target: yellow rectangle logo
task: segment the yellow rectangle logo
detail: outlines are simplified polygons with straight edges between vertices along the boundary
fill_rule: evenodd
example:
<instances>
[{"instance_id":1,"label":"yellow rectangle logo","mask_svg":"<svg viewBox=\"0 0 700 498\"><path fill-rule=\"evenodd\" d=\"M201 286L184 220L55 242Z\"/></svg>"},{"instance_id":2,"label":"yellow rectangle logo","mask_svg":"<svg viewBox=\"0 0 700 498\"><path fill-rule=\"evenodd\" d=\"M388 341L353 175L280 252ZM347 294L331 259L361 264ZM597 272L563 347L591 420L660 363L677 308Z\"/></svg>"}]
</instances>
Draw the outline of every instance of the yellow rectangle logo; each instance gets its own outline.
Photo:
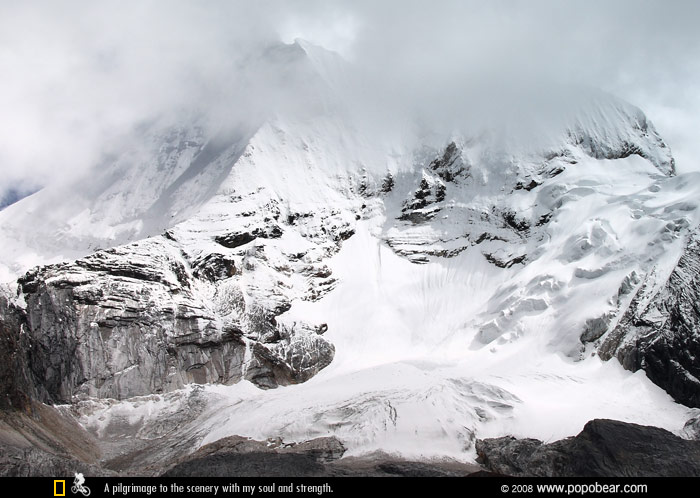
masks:
<instances>
[{"instance_id":1,"label":"yellow rectangle logo","mask_svg":"<svg viewBox=\"0 0 700 498\"><path fill-rule=\"evenodd\" d=\"M54 480L54 496L57 497L64 497L65 495L65 480Z\"/></svg>"}]
</instances>

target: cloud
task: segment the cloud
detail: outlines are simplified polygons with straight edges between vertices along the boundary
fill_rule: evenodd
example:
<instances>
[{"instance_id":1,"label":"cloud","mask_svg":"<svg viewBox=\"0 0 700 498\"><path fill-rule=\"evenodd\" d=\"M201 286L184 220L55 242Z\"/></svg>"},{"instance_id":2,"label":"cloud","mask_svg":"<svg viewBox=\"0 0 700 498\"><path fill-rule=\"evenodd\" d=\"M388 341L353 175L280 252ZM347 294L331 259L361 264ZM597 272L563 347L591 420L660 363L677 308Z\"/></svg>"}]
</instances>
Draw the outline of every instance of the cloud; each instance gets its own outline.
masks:
<instances>
[{"instance_id":1,"label":"cloud","mask_svg":"<svg viewBox=\"0 0 700 498\"><path fill-rule=\"evenodd\" d=\"M600 88L622 97L647 111L682 159L679 164L681 168L694 166L685 164L699 156L700 148L689 139L700 124L700 58L700 35L695 23L700 16L700 4L696 2L615 1L557 2L548 1L426 2L409 0L400 2L362 2L355 13L361 20L352 56L370 67L370 72L395 91L436 103L447 97L449 106L459 106L460 96L469 103L470 93L487 86L513 90L525 85L582 84Z\"/></svg>"},{"instance_id":2,"label":"cloud","mask_svg":"<svg viewBox=\"0 0 700 498\"><path fill-rule=\"evenodd\" d=\"M267 108L294 104L294 90L275 70L250 58L268 44L300 37L339 52L355 65L359 82L353 97L372 104L379 102L398 113L424 112L446 122L466 114L489 87L488 97L497 98L503 91L552 83L575 83L601 87L645 109L675 151L679 170L699 169L700 89L700 36L694 24L700 16L700 2L604 1L571 2L533 1L314 1L164 1L98 2L75 0L71 2L5 2L0 8L0 137L0 192L11 186L30 187L71 180L97 163L107 149L117 147L138 123L155 118L184 119L192 112L220 113L215 119L253 119Z\"/></svg>"},{"instance_id":3,"label":"cloud","mask_svg":"<svg viewBox=\"0 0 700 498\"><path fill-rule=\"evenodd\" d=\"M278 38L264 7L247 13L240 4L192 2L149 2L112 3L76 2L59 5L55 2L3 5L0 15L0 65L4 76L0 85L0 106L3 110L0 131L7 145L0 152L0 170L5 181L44 184L71 178L89 168L112 142L131 131L135 124L167 114L180 114L214 107L224 99L240 108L252 108L255 100L263 97L264 87L257 93L245 92L240 69L253 49Z\"/></svg>"}]
</instances>

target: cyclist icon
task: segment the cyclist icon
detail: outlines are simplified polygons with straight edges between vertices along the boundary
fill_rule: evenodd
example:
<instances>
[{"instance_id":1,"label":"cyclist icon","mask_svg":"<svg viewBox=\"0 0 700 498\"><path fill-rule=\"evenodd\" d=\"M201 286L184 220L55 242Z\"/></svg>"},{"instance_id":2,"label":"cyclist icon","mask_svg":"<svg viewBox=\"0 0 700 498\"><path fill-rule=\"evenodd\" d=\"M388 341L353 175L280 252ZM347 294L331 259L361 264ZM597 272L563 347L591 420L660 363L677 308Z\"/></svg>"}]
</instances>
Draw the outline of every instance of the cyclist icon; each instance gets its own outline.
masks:
<instances>
[{"instance_id":1,"label":"cyclist icon","mask_svg":"<svg viewBox=\"0 0 700 498\"><path fill-rule=\"evenodd\" d=\"M88 486L84 486L85 478L82 473L75 473L75 476L73 485L71 488L71 492L74 494L80 493L87 498L91 492Z\"/></svg>"}]
</instances>

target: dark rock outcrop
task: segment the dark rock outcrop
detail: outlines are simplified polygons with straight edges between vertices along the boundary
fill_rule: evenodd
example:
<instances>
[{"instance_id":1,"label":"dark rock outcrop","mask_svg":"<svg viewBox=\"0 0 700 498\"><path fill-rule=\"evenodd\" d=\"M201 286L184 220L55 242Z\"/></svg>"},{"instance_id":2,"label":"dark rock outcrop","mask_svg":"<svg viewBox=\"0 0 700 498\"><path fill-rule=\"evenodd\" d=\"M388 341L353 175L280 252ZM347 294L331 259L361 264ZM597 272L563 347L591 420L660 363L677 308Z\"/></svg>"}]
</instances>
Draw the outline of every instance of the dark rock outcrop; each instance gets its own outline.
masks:
<instances>
[{"instance_id":1,"label":"dark rock outcrop","mask_svg":"<svg viewBox=\"0 0 700 498\"><path fill-rule=\"evenodd\" d=\"M444 201L446 189L445 185L438 179L434 179L426 175L424 175L416 190L412 193L412 198L408 199L402 209L402 215L398 218L401 220L408 220L414 223L422 223L434 217L435 211L426 211L425 208L434 203Z\"/></svg>"},{"instance_id":2,"label":"dark rock outcrop","mask_svg":"<svg viewBox=\"0 0 700 498\"><path fill-rule=\"evenodd\" d=\"M549 444L533 439L517 439L512 437L478 440L476 446L479 461L489 470L497 473L514 476L566 477L658 477L700 476L700 441L685 440L663 429L610 420L599 419L588 422L579 435Z\"/></svg>"},{"instance_id":3,"label":"dark rock outcrop","mask_svg":"<svg viewBox=\"0 0 700 498\"><path fill-rule=\"evenodd\" d=\"M492 264L500 268L509 268L516 264L522 264L526 261L527 255L520 255L513 257L509 257L501 259L496 255L490 253L484 252L483 254L487 261Z\"/></svg>"},{"instance_id":4,"label":"dark rock outcrop","mask_svg":"<svg viewBox=\"0 0 700 498\"><path fill-rule=\"evenodd\" d=\"M236 260L232 257L217 253L212 253L204 256L193 262L193 275L197 278L205 279L211 282L216 282L233 276L237 274L238 270L236 266Z\"/></svg>"},{"instance_id":5,"label":"dark rock outcrop","mask_svg":"<svg viewBox=\"0 0 700 498\"><path fill-rule=\"evenodd\" d=\"M666 282L660 286L654 285L654 273L641 285L627 310L617 325L603 340L599 349L602 359L617 358L627 370L644 370L651 381L664 389L677 401L691 407L700 407L700 235L696 231L689 238L684 252Z\"/></svg>"},{"instance_id":6,"label":"dark rock outcrop","mask_svg":"<svg viewBox=\"0 0 700 498\"><path fill-rule=\"evenodd\" d=\"M290 307L283 299L269 299L269 308L246 304L240 291L230 290L225 303L228 313L239 318L224 320L216 309L196 292L202 285L195 273L208 282L217 281L236 271L231 257L212 255L197 262L193 271L187 269L188 263L178 250L177 244L163 237L92 254L78 261L34 269L19 280L26 303L26 333L32 347L26 349L28 366L46 396L38 398L47 402L68 403L75 394L122 399L130 397L171 391L192 383L235 383L245 378L265 388L305 381L331 362L334 350L332 345L318 334L315 327L298 324L290 328L277 324L275 317ZM8 322L16 329L16 320L10 312Z\"/></svg>"},{"instance_id":7,"label":"dark rock outcrop","mask_svg":"<svg viewBox=\"0 0 700 498\"><path fill-rule=\"evenodd\" d=\"M231 436L217 441L201 448L178 463L163 475L168 476L227 476L231 475L244 476L319 476L324 474L324 464L340 458L346 450L340 441L333 437L316 439L298 444L285 445L279 440L258 441L238 436Z\"/></svg>"},{"instance_id":8,"label":"dark rock outcrop","mask_svg":"<svg viewBox=\"0 0 700 498\"><path fill-rule=\"evenodd\" d=\"M215 237L214 240L219 244L227 248L235 248L241 246L259 238L266 239L273 239L281 237L282 233L282 229L276 225L273 225L262 228L256 228L248 232L239 232L229 233Z\"/></svg>"},{"instance_id":9,"label":"dark rock outcrop","mask_svg":"<svg viewBox=\"0 0 700 498\"><path fill-rule=\"evenodd\" d=\"M45 477L70 476L77 471L92 476L106 476L114 474L97 466L84 463L68 455L57 455L33 447L19 448L0 444L0 477Z\"/></svg>"},{"instance_id":10,"label":"dark rock outcrop","mask_svg":"<svg viewBox=\"0 0 700 498\"><path fill-rule=\"evenodd\" d=\"M285 444L280 440L257 441L237 436L232 436L202 447L198 451L179 461L163 475L170 477L180 477L199 476L220 477L233 475L247 477L318 477L327 476L350 477L355 476L410 477L429 477L462 476L468 475L478 470L477 466L448 461L442 462L419 462L401 459L380 453L359 457L341 458L346 450L339 440L333 437L323 437L296 444Z\"/></svg>"},{"instance_id":11,"label":"dark rock outcrop","mask_svg":"<svg viewBox=\"0 0 700 498\"><path fill-rule=\"evenodd\" d=\"M447 182L453 182L460 178L469 176L469 167L462 158L462 150L457 146L455 142L450 142L445 149L441 157L436 158L430 163L429 168L437 173L440 178Z\"/></svg>"},{"instance_id":12,"label":"dark rock outcrop","mask_svg":"<svg viewBox=\"0 0 700 498\"><path fill-rule=\"evenodd\" d=\"M683 430L685 437L692 440L696 440L700 441L700 415L688 420L684 426Z\"/></svg>"},{"instance_id":13,"label":"dark rock outcrop","mask_svg":"<svg viewBox=\"0 0 700 498\"><path fill-rule=\"evenodd\" d=\"M391 173L387 173L382 182L380 190L381 193L386 194L392 191L394 187L395 183L394 177Z\"/></svg>"},{"instance_id":14,"label":"dark rock outcrop","mask_svg":"<svg viewBox=\"0 0 700 498\"><path fill-rule=\"evenodd\" d=\"M44 393L39 393L28 360L28 354L33 345L29 335L25 333L27 327L25 314L19 309L8 301L6 297L0 295L0 358L3 358L0 362L0 410L18 410L25 411L30 410L31 399L40 399Z\"/></svg>"}]
</instances>

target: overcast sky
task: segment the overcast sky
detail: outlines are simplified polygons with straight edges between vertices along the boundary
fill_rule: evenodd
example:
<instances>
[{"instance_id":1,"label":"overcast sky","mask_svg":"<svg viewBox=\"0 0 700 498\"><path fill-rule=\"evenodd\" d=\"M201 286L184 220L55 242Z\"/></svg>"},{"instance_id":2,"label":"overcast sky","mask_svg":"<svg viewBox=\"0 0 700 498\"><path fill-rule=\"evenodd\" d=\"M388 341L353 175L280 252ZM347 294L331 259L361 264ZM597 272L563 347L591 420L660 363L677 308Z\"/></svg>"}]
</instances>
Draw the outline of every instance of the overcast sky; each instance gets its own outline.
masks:
<instances>
[{"instance_id":1,"label":"overcast sky","mask_svg":"<svg viewBox=\"0 0 700 498\"><path fill-rule=\"evenodd\" d=\"M213 106L224 96L232 106L270 97L261 88L257 96L235 78L251 49L278 40L290 42L298 37L338 52L358 67L369 86L393 90L398 99L429 101L444 95L457 99L477 76L487 75L517 87L522 81L586 84L604 89L642 107L671 146L680 172L700 169L700 32L696 25L700 15L700 1L480 1L243 1L115 1L15 2L0 0L0 191L12 185L41 185L68 178L92 165L106 148L140 121L197 103Z\"/></svg>"}]
</instances>

